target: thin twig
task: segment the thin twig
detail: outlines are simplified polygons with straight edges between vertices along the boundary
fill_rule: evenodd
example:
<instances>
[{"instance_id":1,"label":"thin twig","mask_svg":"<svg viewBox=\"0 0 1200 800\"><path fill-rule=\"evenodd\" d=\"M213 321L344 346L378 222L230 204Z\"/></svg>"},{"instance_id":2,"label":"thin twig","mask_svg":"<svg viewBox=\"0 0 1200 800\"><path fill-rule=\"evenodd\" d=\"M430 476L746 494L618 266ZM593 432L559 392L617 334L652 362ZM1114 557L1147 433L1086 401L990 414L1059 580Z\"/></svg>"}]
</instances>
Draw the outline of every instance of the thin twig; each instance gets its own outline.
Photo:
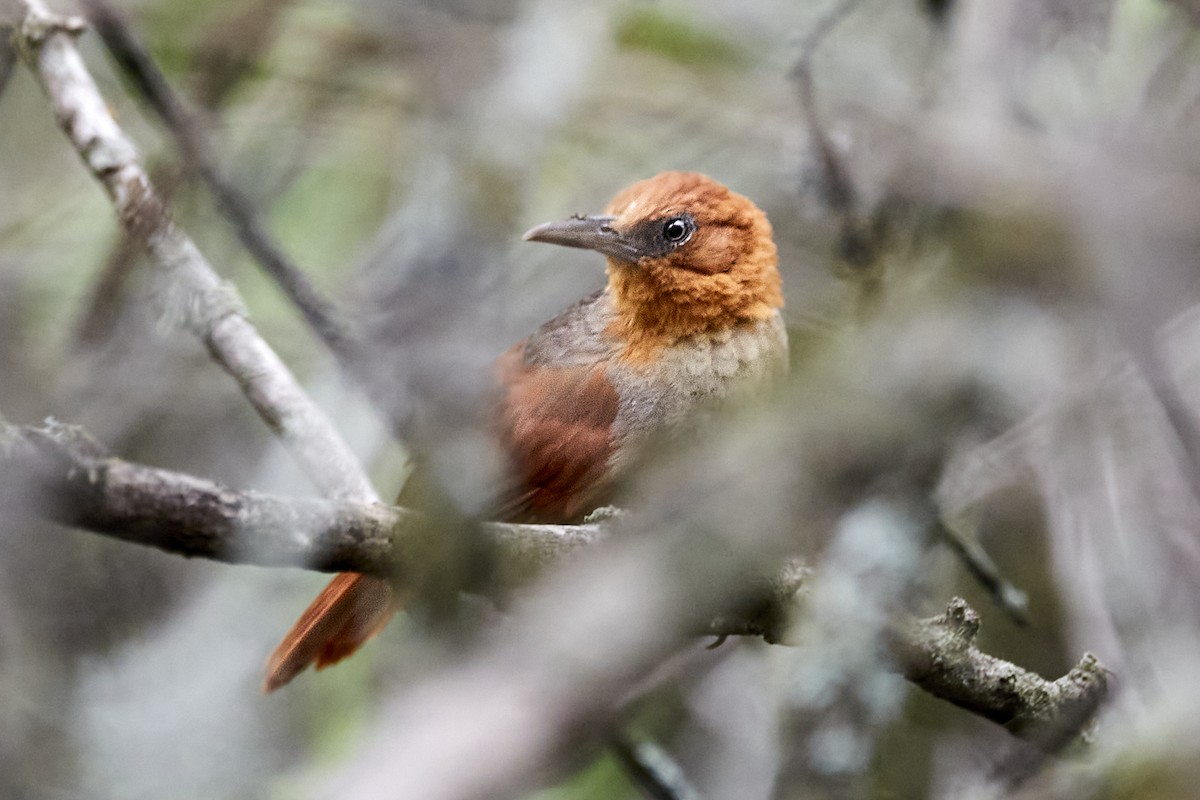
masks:
<instances>
[{"instance_id":1,"label":"thin twig","mask_svg":"<svg viewBox=\"0 0 1200 800\"><path fill-rule=\"evenodd\" d=\"M815 93L812 65L817 49L832 32L861 5L862 0L842 0L821 17L802 42L799 55L790 73L796 85L800 105L805 117L811 142L821 166L823 196L826 203L842 220L841 252L844 259L856 268L865 268L873 264L877 255L875 238L866 228L858 208L858 197L848 170L832 142L821 120Z\"/></svg>"},{"instance_id":2,"label":"thin twig","mask_svg":"<svg viewBox=\"0 0 1200 800\"><path fill-rule=\"evenodd\" d=\"M649 742L636 743L623 733L617 733L610 737L609 745L618 763L635 786L650 800L699 800L699 795L687 780L682 768L661 748Z\"/></svg>"},{"instance_id":3,"label":"thin twig","mask_svg":"<svg viewBox=\"0 0 1200 800\"><path fill-rule=\"evenodd\" d=\"M1017 624L1023 626L1028 625L1028 596L1004 577L995 563L974 534L961 530L957 525L938 523L934 531L959 559L971 574L989 594L994 602Z\"/></svg>"},{"instance_id":4,"label":"thin twig","mask_svg":"<svg viewBox=\"0 0 1200 800\"><path fill-rule=\"evenodd\" d=\"M194 93L205 113L216 111L253 71L253 56L262 54L273 40L272 33L279 15L291 0L262 0L234 20L223 22L217 29L207 33L200 44L203 55L215 63L201 69L200 79ZM73 339L76 348L90 347L107 339L118 316L125 287L140 254L139 243L121 235L110 253L85 302ZM160 158L148 171L161 196L169 201L182 180L175 165ZM231 46L231 29L236 32L236 49Z\"/></svg>"},{"instance_id":5,"label":"thin twig","mask_svg":"<svg viewBox=\"0 0 1200 800\"><path fill-rule=\"evenodd\" d=\"M84 4L90 20L121 68L150 107L163 121L175 139L187 166L198 175L213 193L218 211L228 220L245 248L262 266L299 310L311 328L339 359L352 358L356 341L348 323L331 302L317 291L300 268L294 264L264 225L248 197L221 175L201 127L185 107L149 54L117 11L104 0L85 0Z\"/></svg>"},{"instance_id":6,"label":"thin twig","mask_svg":"<svg viewBox=\"0 0 1200 800\"><path fill-rule=\"evenodd\" d=\"M17 53L10 39L9 30L0 27L0 98L2 98L12 74L17 58Z\"/></svg>"},{"instance_id":7,"label":"thin twig","mask_svg":"<svg viewBox=\"0 0 1200 800\"><path fill-rule=\"evenodd\" d=\"M289 370L249 322L234 289L222 283L192 240L174 223L140 163L136 148L116 123L73 41L86 28L82 20L53 14L40 0L23 0L25 12L17 32L18 48L50 99L58 123L91 172L109 194L125 232L145 245L156 267L156 286L151 298L163 320L185 328L201 339L217 362L235 379L256 410L287 446L311 480L328 496L377 503L378 497L354 455L325 414L313 403Z\"/></svg>"}]
</instances>

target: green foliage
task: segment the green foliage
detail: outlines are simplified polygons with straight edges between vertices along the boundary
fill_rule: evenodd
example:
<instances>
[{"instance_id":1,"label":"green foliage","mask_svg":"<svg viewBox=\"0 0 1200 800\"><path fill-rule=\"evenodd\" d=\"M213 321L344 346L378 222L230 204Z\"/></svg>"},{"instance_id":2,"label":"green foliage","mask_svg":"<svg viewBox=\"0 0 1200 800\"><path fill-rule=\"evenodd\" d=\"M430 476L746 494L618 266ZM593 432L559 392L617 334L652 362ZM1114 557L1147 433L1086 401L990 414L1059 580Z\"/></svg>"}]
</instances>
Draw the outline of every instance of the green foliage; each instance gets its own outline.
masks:
<instances>
[{"instance_id":1,"label":"green foliage","mask_svg":"<svg viewBox=\"0 0 1200 800\"><path fill-rule=\"evenodd\" d=\"M315 763L337 764L350 755L361 741L365 724L371 717L370 712L374 702L374 693L371 680L375 659L375 648L364 648L356 657L341 663L336 671L322 672L320 681L309 676L311 688L309 699L311 704L310 733Z\"/></svg>"},{"instance_id":2,"label":"green foliage","mask_svg":"<svg viewBox=\"0 0 1200 800\"><path fill-rule=\"evenodd\" d=\"M1185 752L1176 754L1178 758L1163 758L1161 752L1145 759L1136 756L1114 766L1105 785L1095 796L1099 800L1182 800L1194 797L1198 778L1194 754Z\"/></svg>"},{"instance_id":3,"label":"green foliage","mask_svg":"<svg viewBox=\"0 0 1200 800\"><path fill-rule=\"evenodd\" d=\"M647 51L687 66L715 67L732 67L744 64L748 59L747 52L732 42L692 21L683 7L644 6L629 10L614 29L617 44L626 49Z\"/></svg>"},{"instance_id":4,"label":"green foliage","mask_svg":"<svg viewBox=\"0 0 1200 800\"><path fill-rule=\"evenodd\" d=\"M622 769L611 754L606 753L568 782L530 795L528 800L619 800L625 797L632 797L628 781Z\"/></svg>"}]
</instances>

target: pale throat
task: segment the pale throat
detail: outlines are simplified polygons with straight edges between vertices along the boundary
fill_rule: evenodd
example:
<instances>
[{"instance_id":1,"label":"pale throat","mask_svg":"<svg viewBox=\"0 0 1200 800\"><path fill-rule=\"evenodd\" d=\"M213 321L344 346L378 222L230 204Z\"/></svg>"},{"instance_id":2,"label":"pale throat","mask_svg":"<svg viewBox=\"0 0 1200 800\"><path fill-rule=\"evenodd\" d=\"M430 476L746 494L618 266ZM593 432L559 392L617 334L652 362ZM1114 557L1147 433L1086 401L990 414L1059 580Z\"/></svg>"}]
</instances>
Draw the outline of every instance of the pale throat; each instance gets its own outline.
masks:
<instances>
[{"instance_id":1,"label":"pale throat","mask_svg":"<svg viewBox=\"0 0 1200 800\"><path fill-rule=\"evenodd\" d=\"M623 344L622 360L635 363L652 361L662 350L684 341L708 335L721 336L744 326L755 325L772 317L783 303L768 274L731 283L711 284L687 283L687 276L677 285L664 285L653 276L631 266L610 262L608 292L612 302L613 319L605 330Z\"/></svg>"}]
</instances>

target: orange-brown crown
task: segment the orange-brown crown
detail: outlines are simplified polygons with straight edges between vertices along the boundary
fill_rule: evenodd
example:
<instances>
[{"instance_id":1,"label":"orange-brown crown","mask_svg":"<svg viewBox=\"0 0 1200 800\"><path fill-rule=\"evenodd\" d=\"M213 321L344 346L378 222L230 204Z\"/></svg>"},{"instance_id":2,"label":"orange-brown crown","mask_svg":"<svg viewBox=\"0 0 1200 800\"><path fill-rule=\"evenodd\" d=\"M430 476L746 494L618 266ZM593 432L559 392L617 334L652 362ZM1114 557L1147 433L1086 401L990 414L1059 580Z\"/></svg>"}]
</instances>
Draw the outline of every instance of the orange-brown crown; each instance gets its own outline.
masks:
<instances>
[{"instance_id":1,"label":"orange-brown crown","mask_svg":"<svg viewBox=\"0 0 1200 800\"><path fill-rule=\"evenodd\" d=\"M628 187L615 196L605 211L614 218L610 224L619 234L641 242L644 255L633 261L609 255L608 277L624 338L638 341L642 345L668 344L686 336L766 319L784 304L771 225L762 211L752 201L704 175L690 172L666 172ZM672 240L683 234L682 240L672 244Z\"/></svg>"}]
</instances>

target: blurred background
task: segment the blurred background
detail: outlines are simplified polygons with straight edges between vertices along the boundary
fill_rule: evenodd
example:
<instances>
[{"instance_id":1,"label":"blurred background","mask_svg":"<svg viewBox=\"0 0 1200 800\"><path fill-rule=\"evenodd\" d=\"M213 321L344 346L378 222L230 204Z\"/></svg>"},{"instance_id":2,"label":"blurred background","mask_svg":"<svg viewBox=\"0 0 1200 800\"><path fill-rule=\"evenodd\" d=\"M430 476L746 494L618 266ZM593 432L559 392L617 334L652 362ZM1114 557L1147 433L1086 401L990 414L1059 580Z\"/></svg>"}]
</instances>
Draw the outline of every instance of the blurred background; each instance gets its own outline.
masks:
<instances>
[{"instance_id":1,"label":"blurred background","mask_svg":"<svg viewBox=\"0 0 1200 800\"><path fill-rule=\"evenodd\" d=\"M245 300L252 320L353 443L386 500L404 480L406 457L392 431L443 454L441 473L463 477L462 505L486 479L467 434L483 368L507 345L605 281L595 254L520 242L532 224L600 209L620 187L668 168L704 171L758 202L775 225L788 303L792 382L771 405L707 447L705 464L746 481L745 455L771 491L729 491L718 510L727 528L772 526L825 568L800 649L742 640L691 657L619 716L622 734L665 752L704 797L1193 797L1200 769L1200 461L1200 148L1200 6L1188 0L867 0L854 4L773 0L433 0L325 2L321 0L112 0L194 114L222 174L247 195L288 254L369 334L395 405L380 415L245 251L159 120L139 102L94 33L78 40L88 66L180 223ZM0 511L0 796L15 798L292 798L339 795L331 783L377 751L395 699L468 651L458 638L402 616L355 659L267 698L258 692L262 661L326 576L189 561ZM148 312L149 263L123 239L108 201L59 132L41 89L7 44L0 60L0 413L22 425L51 417L82 425L119 456L248 488L300 495L314 492L204 347ZM1043 765L1019 785L996 777L1019 747L1005 731L891 677L872 649L827 647L860 624L871 630L847 595L933 614L961 593L983 616L982 649L1055 679L1091 650L1114 672L1114 692L1087 751ZM871 475L902 476L936 496L945 517L980 540L1028 599L1028 626L1014 624L943 547L915 539L874 504ZM644 796L619 751L580 737L495 794L553 800ZM707 506L685 502L695 475L668 463L647 479L647 495L677 498L680 526ZM3 0L0 25L17 19L17 3Z\"/></svg>"}]
</instances>

